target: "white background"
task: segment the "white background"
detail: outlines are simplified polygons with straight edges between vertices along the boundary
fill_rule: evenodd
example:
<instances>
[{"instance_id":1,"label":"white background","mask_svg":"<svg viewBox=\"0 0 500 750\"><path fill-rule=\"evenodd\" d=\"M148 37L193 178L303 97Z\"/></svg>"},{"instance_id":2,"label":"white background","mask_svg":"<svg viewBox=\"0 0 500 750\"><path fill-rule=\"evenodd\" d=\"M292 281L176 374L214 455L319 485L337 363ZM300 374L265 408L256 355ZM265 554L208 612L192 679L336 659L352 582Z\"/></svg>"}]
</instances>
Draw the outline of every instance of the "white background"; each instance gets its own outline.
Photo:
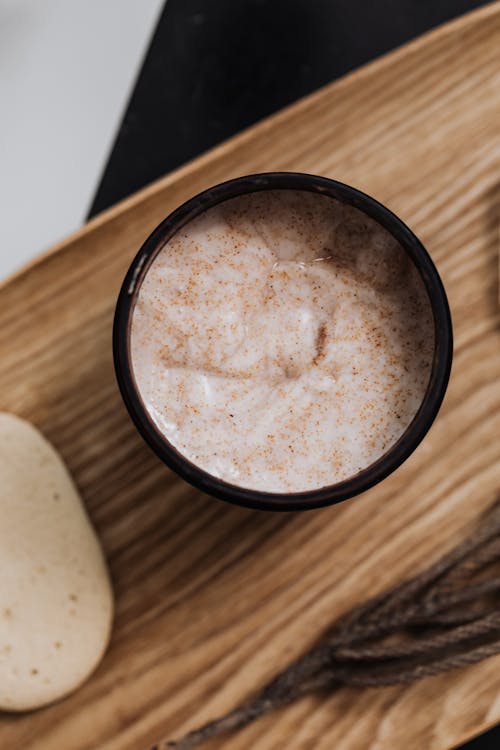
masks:
<instances>
[{"instance_id":1,"label":"white background","mask_svg":"<svg viewBox=\"0 0 500 750\"><path fill-rule=\"evenodd\" d=\"M6 277L40 252L78 227L84 220L164 0L0 0L0 278Z\"/></svg>"}]
</instances>

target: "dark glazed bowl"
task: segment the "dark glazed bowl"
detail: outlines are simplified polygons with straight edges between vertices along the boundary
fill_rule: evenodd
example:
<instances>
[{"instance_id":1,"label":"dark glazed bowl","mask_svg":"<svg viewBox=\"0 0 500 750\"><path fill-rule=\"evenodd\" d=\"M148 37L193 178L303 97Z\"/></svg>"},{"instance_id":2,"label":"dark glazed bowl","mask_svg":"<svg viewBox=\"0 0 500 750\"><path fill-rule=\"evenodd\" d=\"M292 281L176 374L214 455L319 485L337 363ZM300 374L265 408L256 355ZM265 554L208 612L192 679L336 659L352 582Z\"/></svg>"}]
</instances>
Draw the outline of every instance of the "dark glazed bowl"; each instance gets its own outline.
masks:
<instances>
[{"instance_id":1,"label":"dark glazed bowl","mask_svg":"<svg viewBox=\"0 0 500 750\"><path fill-rule=\"evenodd\" d=\"M113 341L114 358L117 380L126 406L139 432L162 461L185 480L210 495L239 505L266 510L304 510L333 504L360 494L386 477L405 461L422 440L436 417L446 391L451 367L453 343L451 317L445 292L436 268L421 242L397 216L371 197L345 184L319 176L297 173L265 173L237 178L212 187L189 200L168 216L147 239L132 263L125 278L118 298L114 320ZM130 337L132 315L139 288L155 256L172 235L197 215L225 200L247 193L269 190L290 189L320 193L356 207L374 219L394 236L412 259L423 280L432 306L435 330L435 347L429 384L418 412L399 440L377 461L347 480L315 490L295 493L273 493L246 489L221 480L193 464L171 445L156 427L143 404L136 385L131 364Z\"/></svg>"}]
</instances>

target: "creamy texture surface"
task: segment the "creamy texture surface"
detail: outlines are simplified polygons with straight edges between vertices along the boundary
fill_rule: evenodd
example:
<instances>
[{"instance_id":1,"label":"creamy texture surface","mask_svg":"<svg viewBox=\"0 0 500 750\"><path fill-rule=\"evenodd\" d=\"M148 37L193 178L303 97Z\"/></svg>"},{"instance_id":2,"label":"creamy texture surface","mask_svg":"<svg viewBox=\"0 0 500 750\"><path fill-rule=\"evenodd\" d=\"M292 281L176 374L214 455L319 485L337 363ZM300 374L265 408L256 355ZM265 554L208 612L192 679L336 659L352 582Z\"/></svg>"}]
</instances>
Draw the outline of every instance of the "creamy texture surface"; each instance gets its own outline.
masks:
<instances>
[{"instance_id":1,"label":"creamy texture surface","mask_svg":"<svg viewBox=\"0 0 500 750\"><path fill-rule=\"evenodd\" d=\"M432 311L422 281L402 248L380 225L356 209L325 196L299 191L280 190L256 193L219 204L182 228L159 252L142 283L133 314L131 340L133 372L141 397L158 428L172 445L190 461L215 476L242 487L273 492L296 492L321 488L357 474L384 454L400 437L418 410L429 380L434 342Z\"/></svg>"}]
</instances>

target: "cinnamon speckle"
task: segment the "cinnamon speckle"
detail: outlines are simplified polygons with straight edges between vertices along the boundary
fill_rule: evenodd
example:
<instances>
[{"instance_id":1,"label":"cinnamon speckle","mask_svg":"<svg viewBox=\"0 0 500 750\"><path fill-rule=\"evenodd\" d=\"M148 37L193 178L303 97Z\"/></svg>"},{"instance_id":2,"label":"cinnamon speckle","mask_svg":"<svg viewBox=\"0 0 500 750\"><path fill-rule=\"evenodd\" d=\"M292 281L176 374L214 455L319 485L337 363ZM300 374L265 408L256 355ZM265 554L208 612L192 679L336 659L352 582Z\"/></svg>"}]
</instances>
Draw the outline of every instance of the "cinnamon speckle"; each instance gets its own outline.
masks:
<instances>
[{"instance_id":1,"label":"cinnamon speckle","mask_svg":"<svg viewBox=\"0 0 500 750\"><path fill-rule=\"evenodd\" d=\"M401 436L419 407L429 379L434 344L432 315L424 287L398 243L371 218L326 196L290 191L264 191L224 202L192 221L167 242L152 264L141 287L132 324L132 361L136 382L157 426L182 454L208 472L243 487L280 492L308 490L338 482L372 463Z\"/></svg>"}]
</instances>

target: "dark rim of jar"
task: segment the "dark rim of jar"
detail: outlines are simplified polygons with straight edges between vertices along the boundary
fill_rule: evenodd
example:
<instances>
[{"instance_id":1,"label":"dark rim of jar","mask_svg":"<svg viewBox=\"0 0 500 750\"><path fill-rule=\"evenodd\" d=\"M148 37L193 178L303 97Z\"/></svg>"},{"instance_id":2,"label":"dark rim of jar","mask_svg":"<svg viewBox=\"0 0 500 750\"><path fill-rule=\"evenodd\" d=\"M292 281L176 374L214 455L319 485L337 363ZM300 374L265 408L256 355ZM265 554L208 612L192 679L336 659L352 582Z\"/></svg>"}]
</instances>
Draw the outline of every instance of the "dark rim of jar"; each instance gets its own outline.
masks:
<instances>
[{"instance_id":1,"label":"dark rim of jar","mask_svg":"<svg viewBox=\"0 0 500 750\"><path fill-rule=\"evenodd\" d=\"M350 186L325 177L293 172L272 172L239 177L222 183L205 190L187 201L165 218L146 240L130 266L123 282L116 306L113 331L113 352L117 379L124 402L139 432L161 460L182 478L200 490L212 496L241 506L266 510L305 510L330 505L356 496L383 480L404 462L420 443L430 428L443 401L450 375L453 347L452 323L446 293L436 268L425 248L409 228L392 212L373 198ZM131 321L137 295L143 279L156 255L170 238L182 227L203 212L223 201L256 191L285 189L315 192L353 206L370 216L396 238L412 260L423 280L433 310L435 341L431 373L427 389L417 413L400 438L376 461L355 475L335 484L308 491L288 493L265 492L241 487L219 479L192 463L167 440L155 425L141 399L133 374L130 346Z\"/></svg>"}]
</instances>

